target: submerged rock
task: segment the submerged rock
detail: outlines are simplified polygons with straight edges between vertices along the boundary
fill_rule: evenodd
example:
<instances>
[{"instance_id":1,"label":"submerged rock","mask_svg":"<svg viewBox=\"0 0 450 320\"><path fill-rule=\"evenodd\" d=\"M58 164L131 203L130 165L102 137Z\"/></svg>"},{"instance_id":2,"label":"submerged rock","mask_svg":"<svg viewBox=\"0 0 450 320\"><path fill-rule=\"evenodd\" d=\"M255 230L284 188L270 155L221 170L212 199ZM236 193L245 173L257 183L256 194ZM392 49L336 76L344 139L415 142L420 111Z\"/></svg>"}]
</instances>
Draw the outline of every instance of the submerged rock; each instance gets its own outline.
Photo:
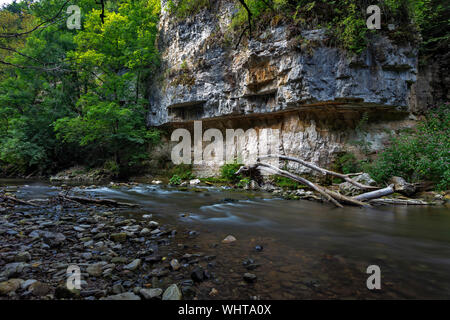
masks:
<instances>
[{"instance_id":1,"label":"submerged rock","mask_svg":"<svg viewBox=\"0 0 450 320\"><path fill-rule=\"evenodd\" d=\"M245 273L243 276L244 280L250 283L255 282L257 278L258 277L254 274L250 273Z\"/></svg>"},{"instance_id":2,"label":"submerged rock","mask_svg":"<svg viewBox=\"0 0 450 320\"><path fill-rule=\"evenodd\" d=\"M228 235L224 240L223 238L222 243L227 244L233 242L237 240L234 236L230 235Z\"/></svg>"}]
</instances>

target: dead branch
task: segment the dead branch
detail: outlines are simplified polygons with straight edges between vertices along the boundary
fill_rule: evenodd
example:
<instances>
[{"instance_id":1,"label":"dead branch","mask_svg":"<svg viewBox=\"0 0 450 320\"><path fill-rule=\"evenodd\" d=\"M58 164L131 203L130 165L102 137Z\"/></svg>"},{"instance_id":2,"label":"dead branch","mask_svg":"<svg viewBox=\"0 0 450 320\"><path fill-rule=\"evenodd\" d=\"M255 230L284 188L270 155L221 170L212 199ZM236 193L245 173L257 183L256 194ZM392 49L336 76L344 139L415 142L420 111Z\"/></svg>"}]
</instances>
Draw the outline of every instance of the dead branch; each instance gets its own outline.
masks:
<instances>
[{"instance_id":1,"label":"dead branch","mask_svg":"<svg viewBox=\"0 0 450 320\"><path fill-rule=\"evenodd\" d=\"M33 28L27 31L18 33L0 33L0 38L16 38L33 32L39 29L45 28L54 23L55 21L60 15L63 11L64 7L68 4L70 0L68 0L64 2L64 3L60 8L56 14L52 17L40 23Z\"/></svg>"},{"instance_id":2,"label":"dead branch","mask_svg":"<svg viewBox=\"0 0 450 320\"><path fill-rule=\"evenodd\" d=\"M379 189L378 187L370 186L362 184L350 178L351 177L358 174L342 174L325 169L321 168L314 164L297 158L287 156L277 155L273 155L269 154L271 155L266 155L259 158L258 161L261 159L272 158L278 158L282 160L286 160L296 162L301 164L308 168L319 172L324 175L329 175L337 177L342 179L352 184L361 189L371 190L372 189Z\"/></svg>"},{"instance_id":3,"label":"dead branch","mask_svg":"<svg viewBox=\"0 0 450 320\"><path fill-rule=\"evenodd\" d=\"M433 205L433 203L426 202L421 200L409 199L374 199L369 201L370 203L384 205Z\"/></svg>"},{"instance_id":4,"label":"dead branch","mask_svg":"<svg viewBox=\"0 0 450 320\"><path fill-rule=\"evenodd\" d=\"M96 199L81 197L75 196L71 196L60 194L59 196L62 198L66 200L73 201L84 204L93 204L110 206L117 207L121 206L132 207L136 207L139 205L133 204L125 203L114 201L116 200L104 199Z\"/></svg>"},{"instance_id":5,"label":"dead branch","mask_svg":"<svg viewBox=\"0 0 450 320\"><path fill-rule=\"evenodd\" d=\"M321 187L318 186L306 179L298 176L289 172L282 170L273 166L269 164L263 163L258 163L250 167L250 169L260 167L267 168L274 172L278 175L286 177L299 182L308 186L322 195L329 201L336 205L336 206L341 208L344 207L329 194L325 191L325 188Z\"/></svg>"},{"instance_id":6,"label":"dead branch","mask_svg":"<svg viewBox=\"0 0 450 320\"><path fill-rule=\"evenodd\" d=\"M394 193L395 192L393 183L392 185L391 183L388 187L374 191L358 195L352 198L359 201L366 201L383 197Z\"/></svg>"},{"instance_id":7,"label":"dead branch","mask_svg":"<svg viewBox=\"0 0 450 320\"><path fill-rule=\"evenodd\" d=\"M7 200L24 205L32 206L37 207L39 207L40 206L33 203L26 201L21 200L11 196L4 195L0 195L0 197L6 200Z\"/></svg>"}]
</instances>

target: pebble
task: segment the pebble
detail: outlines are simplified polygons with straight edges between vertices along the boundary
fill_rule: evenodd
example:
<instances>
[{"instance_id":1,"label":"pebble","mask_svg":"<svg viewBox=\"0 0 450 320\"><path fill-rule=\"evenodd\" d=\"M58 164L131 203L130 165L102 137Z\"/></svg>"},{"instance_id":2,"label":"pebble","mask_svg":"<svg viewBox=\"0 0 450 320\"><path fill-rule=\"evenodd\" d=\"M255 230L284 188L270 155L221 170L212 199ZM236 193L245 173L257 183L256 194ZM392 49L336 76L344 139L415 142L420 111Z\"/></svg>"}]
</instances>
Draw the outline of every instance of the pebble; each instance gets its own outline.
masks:
<instances>
[{"instance_id":1,"label":"pebble","mask_svg":"<svg viewBox=\"0 0 450 320\"><path fill-rule=\"evenodd\" d=\"M10 293L11 292L13 292L20 288L22 283L25 281L21 279L9 279L11 280L5 281L0 283L0 295L6 295Z\"/></svg>"},{"instance_id":2,"label":"pebble","mask_svg":"<svg viewBox=\"0 0 450 320\"><path fill-rule=\"evenodd\" d=\"M162 289L158 288L152 288L150 289L140 289L139 293L147 300L158 298L162 295L163 291Z\"/></svg>"},{"instance_id":3,"label":"pebble","mask_svg":"<svg viewBox=\"0 0 450 320\"><path fill-rule=\"evenodd\" d=\"M101 263L97 263L95 264L89 265L86 270L89 275L91 276L98 277L102 275L103 271L103 264Z\"/></svg>"},{"instance_id":4,"label":"pebble","mask_svg":"<svg viewBox=\"0 0 450 320\"><path fill-rule=\"evenodd\" d=\"M180 290L176 284L172 284L165 290L163 295L162 300L181 300L182 296L182 294Z\"/></svg>"},{"instance_id":5,"label":"pebble","mask_svg":"<svg viewBox=\"0 0 450 320\"><path fill-rule=\"evenodd\" d=\"M33 295L38 296L43 296L50 292L50 287L46 284L39 281L37 281L33 283L28 287L28 291L30 291Z\"/></svg>"},{"instance_id":6,"label":"pebble","mask_svg":"<svg viewBox=\"0 0 450 320\"><path fill-rule=\"evenodd\" d=\"M115 242L124 242L126 240L127 236L127 234L123 232L121 233L114 233L110 235L111 240Z\"/></svg>"},{"instance_id":7,"label":"pebble","mask_svg":"<svg viewBox=\"0 0 450 320\"><path fill-rule=\"evenodd\" d=\"M29 262L31 259L31 254L29 252L25 251L23 252L21 252L16 255L15 260L17 262Z\"/></svg>"},{"instance_id":8,"label":"pebble","mask_svg":"<svg viewBox=\"0 0 450 320\"><path fill-rule=\"evenodd\" d=\"M205 277L204 276L204 272L202 268L201 267L197 267L192 271L191 276L192 280L196 282L201 282L203 281Z\"/></svg>"},{"instance_id":9,"label":"pebble","mask_svg":"<svg viewBox=\"0 0 450 320\"><path fill-rule=\"evenodd\" d=\"M133 271L139 268L141 264L141 259L136 259L134 260L130 263L129 264L124 266L124 269L127 270Z\"/></svg>"},{"instance_id":10,"label":"pebble","mask_svg":"<svg viewBox=\"0 0 450 320\"><path fill-rule=\"evenodd\" d=\"M170 261L170 265L172 269L172 270L176 271L180 269L181 267L181 266L177 259L173 259Z\"/></svg>"},{"instance_id":11,"label":"pebble","mask_svg":"<svg viewBox=\"0 0 450 320\"><path fill-rule=\"evenodd\" d=\"M255 282L257 278L258 277L254 274L250 273L245 273L243 276L244 280L251 283L251 282Z\"/></svg>"},{"instance_id":12,"label":"pebble","mask_svg":"<svg viewBox=\"0 0 450 320\"><path fill-rule=\"evenodd\" d=\"M134 293L132 292L124 292L126 293L122 293L114 295L109 296L105 298L100 299L102 300L141 300L141 298Z\"/></svg>"}]
</instances>

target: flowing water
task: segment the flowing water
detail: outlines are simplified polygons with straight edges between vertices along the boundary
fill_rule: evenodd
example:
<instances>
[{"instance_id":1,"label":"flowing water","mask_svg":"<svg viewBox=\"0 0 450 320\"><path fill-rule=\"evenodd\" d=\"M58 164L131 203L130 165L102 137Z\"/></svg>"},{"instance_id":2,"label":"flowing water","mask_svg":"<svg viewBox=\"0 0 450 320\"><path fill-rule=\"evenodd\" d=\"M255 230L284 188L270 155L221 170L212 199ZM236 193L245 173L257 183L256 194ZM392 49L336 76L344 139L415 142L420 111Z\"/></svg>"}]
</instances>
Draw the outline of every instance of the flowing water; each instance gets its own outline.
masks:
<instances>
[{"instance_id":1,"label":"flowing water","mask_svg":"<svg viewBox=\"0 0 450 320\"><path fill-rule=\"evenodd\" d=\"M142 184L138 185L117 187L100 186L72 189L77 194L88 195L139 204L140 209L128 209L119 213L138 219L144 213L152 213L155 220L172 226L178 230L176 241L192 245L199 251L217 256L214 271L217 279L222 281L204 284L200 298L213 298L208 295L212 287L219 289L219 298L246 299L257 296L262 299L307 299L398 298L402 299L429 298L437 299L450 298L450 209L443 206L389 206L366 209L347 207L342 209L310 201L290 201L279 199L268 193L235 191L231 189L202 187L195 191L180 191L174 188ZM57 194L60 190L50 184L42 183L3 181L3 185L18 185L17 197L25 199L46 198ZM366 272L369 265L378 265L381 271L381 290L368 290L366 283L369 276ZM242 281L242 275L247 271L242 262L250 257L260 266L251 272L258 276L256 283L250 285ZM233 235L238 240L230 244L220 243L228 235ZM194 238L187 233L194 230L199 233ZM255 250L255 246L262 246L262 251Z\"/></svg>"}]
</instances>

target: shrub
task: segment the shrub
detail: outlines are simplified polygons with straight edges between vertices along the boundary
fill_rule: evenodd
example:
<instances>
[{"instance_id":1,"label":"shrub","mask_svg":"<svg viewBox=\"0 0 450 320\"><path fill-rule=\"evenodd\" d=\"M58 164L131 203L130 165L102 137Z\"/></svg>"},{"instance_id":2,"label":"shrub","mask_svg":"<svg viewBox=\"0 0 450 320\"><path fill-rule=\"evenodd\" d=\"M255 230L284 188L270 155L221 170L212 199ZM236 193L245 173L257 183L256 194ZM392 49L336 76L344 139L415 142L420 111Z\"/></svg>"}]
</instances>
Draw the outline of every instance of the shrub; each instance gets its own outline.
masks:
<instances>
[{"instance_id":1,"label":"shrub","mask_svg":"<svg viewBox=\"0 0 450 320\"><path fill-rule=\"evenodd\" d=\"M283 188L284 189L288 189L293 190L297 189L301 186L299 183L292 180L288 178L280 176L275 176L274 179L275 184L279 187Z\"/></svg>"},{"instance_id":2,"label":"shrub","mask_svg":"<svg viewBox=\"0 0 450 320\"><path fill-rule=\"evenodd\" d=\"M244 178L240 175L235 174L242 165L243 164L236 163L232 163L230 164L226 164L222 166L220 170L221 172L221 178L222 178L230 182L231 182L235 183L239 181Z\"/></svg>"},{"instance_id":3,"label":"shrub","mask_svg":"<svg viewBox=\"0 0 450 320\"><path fill-rule=\"evenodd\" d=\"M334 163L334 170L340 172L345 173L343 174L354 173L360 171L360 165L356 158L354 154L346 152L337 156L337 157Z\"/></svg>"},{"instance_id":4,"label":"shrub","mask_svg":"<svg viewBox=\"0 0 450 320\"><path fill-rule=\"evenodd\" d=\"M180 185L182 181L182 179L177 175L173 175L169 181L169 184L174 185Z\"/></svg>"},{"instance_id":5,"label":"shrub","mask_svg":"<svg viewBox=\"0 0 450 320\"><path fill-rule=\"evenodd\" d=\"M173 167L174 168L170 171L173 176L177 176L182 180L189 180L195 178L195 177L192 172L192 166L190 165L185 164L181 164Z\"/></svg>"},{"instance_id":6,"label":"shrub","mask_svg":"<svg viewBox=\"0 0 450 320\"><path fill-rule=\"evenodd\" d=\"M422 180L429 180L435 182L437 190L444 190L450 188L450 104L447 103L442 106L431 110L426 116L425 120L421 121L415 130L400 136L391 138L390 144L386 150L379 155L378 159L368 166L370 175L378 182L386 182L391 176L400 176L411 182L416 182Z\"/></svg>"}]
</instances>

